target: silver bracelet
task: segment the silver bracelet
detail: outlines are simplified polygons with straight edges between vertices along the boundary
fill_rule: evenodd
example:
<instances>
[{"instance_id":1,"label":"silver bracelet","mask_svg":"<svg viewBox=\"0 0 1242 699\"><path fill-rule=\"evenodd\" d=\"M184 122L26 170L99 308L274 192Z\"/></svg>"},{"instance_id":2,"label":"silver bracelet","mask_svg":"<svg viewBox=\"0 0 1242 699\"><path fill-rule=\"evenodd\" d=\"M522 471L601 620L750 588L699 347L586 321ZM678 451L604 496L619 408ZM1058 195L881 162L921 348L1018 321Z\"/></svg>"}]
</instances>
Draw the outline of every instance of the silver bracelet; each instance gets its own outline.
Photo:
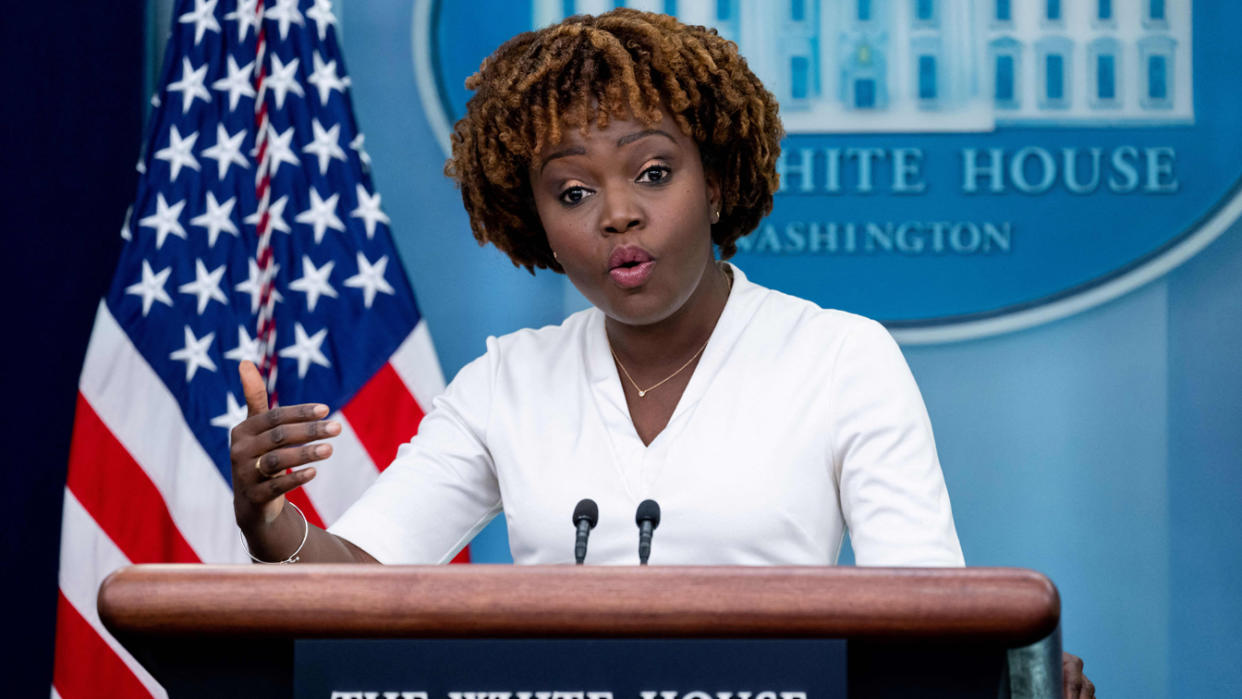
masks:
<instances>
[{"instance_id":1,"label":"silver bracelet","mask_svg":"<svg viewBox=\"0 0 1242 699\"><path fill-rule=\"evenodd\" d=\"M304 524L304 534L301 542L295 551L287 559L280 561L272 562L260 560L251 553L248 547L244 533L241 533L241 541L244 549L251 560L256 563L271 565L280 565L296 563L299 559L298 555L303 548L308 538L309 530L309 524L303 512L292 501L285 501L296 510L302 517Z\"/></svg>"}]
</instances>

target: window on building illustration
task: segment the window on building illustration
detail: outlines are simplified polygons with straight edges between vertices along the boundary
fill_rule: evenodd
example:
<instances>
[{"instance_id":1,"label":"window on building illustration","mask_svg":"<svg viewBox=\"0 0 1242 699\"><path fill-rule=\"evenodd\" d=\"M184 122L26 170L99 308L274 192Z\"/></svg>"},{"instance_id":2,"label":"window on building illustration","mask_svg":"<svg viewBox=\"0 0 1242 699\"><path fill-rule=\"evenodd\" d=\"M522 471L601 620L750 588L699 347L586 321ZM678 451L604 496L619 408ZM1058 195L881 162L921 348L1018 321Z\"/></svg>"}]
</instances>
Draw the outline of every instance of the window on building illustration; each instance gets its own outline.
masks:
<instances>
[{"instance_id":1,"label":"window on building illustration","mask_svg":"<svg viewBox=\"0 0 1242 699\"><path fill-rule=\"evenodd\" d=\"M876 84L874 79L856 79L854 82L854 103L856 108L865 109L875 108L876 104Z\"/></svg>"},{"instance_id":2,"label":"window on building illustration","mask_svg":"<svg viewBox=\"0 0 1242 699\"><path fill-rule=\"evenodd\" d=\"M716 0L716 19L720 21L727 21L733 19L732 5L734 0Z\"/></svg>"},{"instance_id":3,"label":"window on building illustration","mask_svg":"<svg viewBox=\"0 0 1242 699\"><path fill-rule=\"evenodd\" d=\"M1064 100L1064 57L1059 54L1048 54L1045 59L1045 98L1050 102L1059 102Z\"/></svg>"},{"instance_id":4,"label":"window on building illustration","mask_svg":"<svg viewBox=\"0 0 1242 699\"><path fill-rule=\"evenodd\" d=\"M1061 4L1060 0L1046 0L1046 19L1050 21L1057 21L1061 20Z\"/></svg>"},{"instance_id":5,"label":"window on building illustration","mask_svg":"<svg viewBox=\"0 0 1242 699\"><path fill-rule=\"evenodd\" d=\"M857 17L859 21L870 21L872 18L872 5L871 0L857 0Z\"/></svg>"},{"instance_id":6,"label":"window on building illustration","mask_svg":"<svg viewBox=\"0 0 1242 699\"><path fill-rule=\"evenodd\" d=\"M663 13L672 16L677 16L677 0L663 0Z\"/></svg>"},{"instance_id":7,"label":"window on building illustration","mask_svg":"<svg viewBox=\"0 0 1242 699\"><path fill-rule=\"evenodd\" d=\"M1148 18L1153 21L1166 21L1165 4L1164 0L1149 0L1148 11Z\"/></svg>"},{"instance_id":8,"label":"window on building illustration","mask_svg":"<svg viewBox=\"0 0 1242 699\"><path fill-rule=\"evenodd\" d=\"M920 100L935 100L937 96L936 65L936 57L929 55L923 55L918 57L918 96Z\"/></svg>"},{"instance_id":9,"label":"window on building illustration","mask_svg":"<svg viewBox=\"0 0 1242 699\"><path fill-rule=\"evenodd\" d=\"M1098 0L1097 7L1097 20L1106 21L1113 19L1112 4L1112 0Z\"/></svg>"},{"instance_id":10,"label":"window on building illustration","mask_svg":"<svg viewBox=\"0 0 1242 699\"><path fill-rule=\"evenodd\" d=\"M934 20L935 14L934 0L916 0L916 20L923 22L930 22Z\"/></svg>"},{"instance_id":11,"label":"window on building illustration","mask_svg":"<svg viewBox=\"0 0 1242 699\"><path fill-rule=\"evenodd\" d=\"M807 57L803 56L793 56L791 59L790 69L791 73L791 95L794 100L803 100L809 98L809 85L810 63Z\"/></svg>"},{"instance_id":12,"label":"window on building illustration","mask_svg":"<svg viewBox=\"0 0 1242 699\"><path fill-rule=\"evenodd\" d=\"M1096 95L1099 101L1112 101L1116 99L1116 60L1113 54L1099 54L1096 60Z\"/></svg>"},{"instance_id":13,"label":"window on building illustration","mask_svg":"<svg viewBox=\"0 0 1242 699\"><path fill-rule=\"evenodd\" d=\"M1168 100L1167 58L1162 55L1152 55L1147 58L1147 97L1154 102L1163 102Z\"/></svg>"},{"instance_id":14,"label":"window on building illustration","mask_svg":"<svg viewBox=\"0 0 1242 699\"><path fill-rule=\"evenodd\" d=\"M1001 103L1012 103L1016 100L1015 81L1015 64L1014 55L996 55L995 72L995 99Z\"/></svg>"},{"instance_id":15,"label":"window on building illustration","mask_svg":"<svg viewBox=\"0 0 1242 699\"><path fill-rule=\"evenodd\" d=\"M1008 22L1012 20L1011 4L1009 0L995 0L995 19L999 22Z\"/></svg>"},{"instance_id":16,"label":"window on building illustration","mask_svg":"<svg viewBox=\"0 0 1242 699\"><path fill-rule=\"evenodd\" d=\"M790 16L792 21L797 22L803 22L806 18L806 7L805 0L790 0Z\"/></svg>"}]
</instances>

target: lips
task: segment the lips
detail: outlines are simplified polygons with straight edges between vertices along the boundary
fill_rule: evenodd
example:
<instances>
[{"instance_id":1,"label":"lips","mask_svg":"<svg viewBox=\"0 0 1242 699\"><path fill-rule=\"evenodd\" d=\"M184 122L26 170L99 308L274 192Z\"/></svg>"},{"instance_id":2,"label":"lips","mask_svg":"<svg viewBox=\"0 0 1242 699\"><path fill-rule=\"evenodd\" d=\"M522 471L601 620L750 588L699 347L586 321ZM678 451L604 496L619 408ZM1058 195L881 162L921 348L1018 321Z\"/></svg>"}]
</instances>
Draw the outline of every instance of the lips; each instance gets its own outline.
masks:
<instances>
[{"instance_id":1,"label":"lips","mask_svg":"<svg viewBox=\"0 0 1242 699\"><path fill-rule=\"evenodd\" d=\"M610 256L608 263L610 276L617 285L627 289L641 286L650 276L655 263L654 257L649 253L641 248L634 246L623 246L615 249Z\"/></svg>"}]
</instances>

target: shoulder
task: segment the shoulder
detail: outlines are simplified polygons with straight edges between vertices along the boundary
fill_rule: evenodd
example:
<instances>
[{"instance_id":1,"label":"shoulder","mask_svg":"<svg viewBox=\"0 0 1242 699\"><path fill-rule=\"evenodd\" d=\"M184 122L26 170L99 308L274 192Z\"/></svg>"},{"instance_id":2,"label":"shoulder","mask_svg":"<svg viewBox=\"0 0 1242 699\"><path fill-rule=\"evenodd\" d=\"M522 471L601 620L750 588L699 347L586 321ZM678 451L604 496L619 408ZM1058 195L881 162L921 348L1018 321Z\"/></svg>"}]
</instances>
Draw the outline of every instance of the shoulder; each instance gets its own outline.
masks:
<instances>
[{"instance_id":1,"label":"shoulder","mask_svg":"<svg viewBox=\"0 0 1242 699\"><path fill-rule=\"evenodd\" d=\"M487 354L496 365L540 363L554 362L580 348L594 324L600 320L596 317L600 312L592 307L570 315L563 322L536 328L527 328L503 335L487 337Z\"/></svg>"},{"instance_id":2,"label":"shoulder","mask_svg":"<svg viewBox=\"0 0 1242 699\"><path fill-rule=\"evenodd\" d=\"M881 349L888 351L897 347L889 332L882 324L870 318L847 311L822 307L812 301L749 282L746 292L755 296L755 307L750 323L751 329L759 331L751 334L772 338L779 338L787 344L815 350L821 357L830 356L842 351L856 351L865 352Z\"/></svg>"}]
</instances>

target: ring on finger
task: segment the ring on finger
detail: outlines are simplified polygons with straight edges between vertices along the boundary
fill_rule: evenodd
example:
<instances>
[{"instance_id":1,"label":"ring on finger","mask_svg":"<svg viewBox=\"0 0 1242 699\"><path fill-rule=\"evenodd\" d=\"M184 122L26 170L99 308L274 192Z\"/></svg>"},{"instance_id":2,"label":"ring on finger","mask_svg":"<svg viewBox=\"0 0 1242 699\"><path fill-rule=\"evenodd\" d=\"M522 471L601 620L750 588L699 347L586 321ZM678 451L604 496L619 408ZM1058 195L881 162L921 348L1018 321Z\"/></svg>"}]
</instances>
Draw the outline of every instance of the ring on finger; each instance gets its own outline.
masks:
<instances>
[{"instance_id":1,"label":"ring on finger","mask_svg":"<svg viewBox=\"0 0 1242 699\"><path fill-rule=\"evenodd\" d=\"M256 459L254 466L260 477L265 479L269 476L262 470L261 465L262 455Z\"/></svg>"}]
</instances>

